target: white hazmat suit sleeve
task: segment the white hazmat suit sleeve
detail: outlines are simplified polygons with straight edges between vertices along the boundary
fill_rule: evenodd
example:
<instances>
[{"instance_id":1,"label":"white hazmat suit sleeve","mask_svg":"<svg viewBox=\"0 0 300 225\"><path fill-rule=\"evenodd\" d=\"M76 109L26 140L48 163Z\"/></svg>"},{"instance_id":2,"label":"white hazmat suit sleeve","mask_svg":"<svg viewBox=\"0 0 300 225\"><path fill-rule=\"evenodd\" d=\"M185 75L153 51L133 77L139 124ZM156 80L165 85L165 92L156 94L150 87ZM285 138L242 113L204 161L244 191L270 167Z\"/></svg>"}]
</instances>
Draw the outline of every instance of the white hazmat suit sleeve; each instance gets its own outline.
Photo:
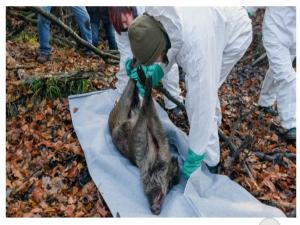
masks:
<instances>
[{"instance_id":1,"label":"white hazmat suit sleeve","mask_svg":"<svg viewBox=\"0 0 300 225\"><path fill-rule=\"evenodd\" d=\"M218 133L218 126L221 118L218 99L218 89L223 82L234 65L242 56L250 44L252 35L251 22L245 10L241 7L211 8L202 7L198 8L192 8L184 7L179 9L180 14L183 19L184 39L184 46L177 57L179 65L181 65L187 74L186 76L187 88L186 107L190 124L189 141L190 148L198 155L205 153L205 157L204 162L210 166L214 166L219 162L220 156Z\"/></svg>"},{"instance_id":2,"label":"white hazmat suit sleeve","mask_svg":"<svg viewBox=\"0 0 300 225\"><path fill-rule=\"evenodd\" d=\"M198 54L194 62L194 71L188 72L186 82L187 80L187 86L186 107L190 125L189 140L189 146L196 154L201 155L204 153L208 153L208 147L210 138L214 131L217 131L217 124L214 120L217 98L217 91L218 77L214 76L217 72L213 62L214 60L213 53L208 56L197 51ZM216 165L219 160L219 151L211 151L206 155L205 162L212 166ZM206 74L212 75L210 77Z\"/></svg>"},{"instance_id":3,"label":"white hazmat suit sleeve","mask_svg":"<svg viewBox=\"0 0 300 225\"><path fill-rule=\"evenodd\" d=\"M212 9L203 7L197 8L184 7L178 9L184 21L184 45L177 57L179 63L186 73L186 78L187 94L185 103L190 126L189 137L189 146L192 151L199 155L206 154L204 161L211 166L217 165L219 159L219 151L208 152L208 148L210 138L213 132L218 129L217 124L214 119L217 99L217 93L221 69L221 63L224 41L216 38L215 29L214 18L218 18ZM219 33L224 33L225 29L224 23L218 23L218 29ZM215 160L210 160L212 158Z\"/></svg>"}]
</instances>

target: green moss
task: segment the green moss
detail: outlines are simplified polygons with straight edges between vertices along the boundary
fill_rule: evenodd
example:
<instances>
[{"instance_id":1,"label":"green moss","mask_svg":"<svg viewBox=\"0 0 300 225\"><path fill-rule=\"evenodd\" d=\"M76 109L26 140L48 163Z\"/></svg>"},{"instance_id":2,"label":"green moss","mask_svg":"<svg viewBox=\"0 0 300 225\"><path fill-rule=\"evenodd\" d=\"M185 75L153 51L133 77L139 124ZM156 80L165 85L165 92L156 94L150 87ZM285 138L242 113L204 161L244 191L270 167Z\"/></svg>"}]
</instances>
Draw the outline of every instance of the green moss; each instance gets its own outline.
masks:
<instances>
[{"instance_id":1,"label":"green moss","mask_svg":"<svg viewBox=\"0 0 300 225\"><path fill-rule=\"evenodd\" d=\"M37 38L36 34L27 32L26 31L22 31L22 32L13 38L13 42L14 41L17 43L26 43L31 44L33 45L37 43Z\"/></svg>"}]
</instances>

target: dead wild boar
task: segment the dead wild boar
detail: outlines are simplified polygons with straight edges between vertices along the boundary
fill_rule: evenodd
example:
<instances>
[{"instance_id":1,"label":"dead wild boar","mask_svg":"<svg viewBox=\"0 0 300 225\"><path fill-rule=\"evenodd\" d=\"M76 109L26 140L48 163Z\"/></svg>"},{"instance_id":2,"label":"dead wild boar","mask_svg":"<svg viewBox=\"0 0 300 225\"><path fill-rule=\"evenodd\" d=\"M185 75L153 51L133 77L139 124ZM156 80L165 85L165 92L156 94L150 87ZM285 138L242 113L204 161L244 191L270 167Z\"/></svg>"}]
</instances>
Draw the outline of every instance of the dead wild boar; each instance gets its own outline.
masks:
<instances>
[{"instance_id":1,"label":"dead wild boar","mask_svg":"<svg viewBox=\"0 0 300 225\"><path fill-rule=\"evenodd\" d=\"M119 151L135 165L139 168L144 191L149 202L152 213L157 215L160 214L162 203L168 191L171 187L179 182L179 175L180 173L177 158L171 156L168 141L161 123L154 105L154 102L151 95L152 90L151 85L151 79L145 79L145 95L141 104L138 94L138 90L133 80L129 79L128 83L124 91L119 100L110 113L108 123L113 142Z\"/></svg>"}]
</instances>

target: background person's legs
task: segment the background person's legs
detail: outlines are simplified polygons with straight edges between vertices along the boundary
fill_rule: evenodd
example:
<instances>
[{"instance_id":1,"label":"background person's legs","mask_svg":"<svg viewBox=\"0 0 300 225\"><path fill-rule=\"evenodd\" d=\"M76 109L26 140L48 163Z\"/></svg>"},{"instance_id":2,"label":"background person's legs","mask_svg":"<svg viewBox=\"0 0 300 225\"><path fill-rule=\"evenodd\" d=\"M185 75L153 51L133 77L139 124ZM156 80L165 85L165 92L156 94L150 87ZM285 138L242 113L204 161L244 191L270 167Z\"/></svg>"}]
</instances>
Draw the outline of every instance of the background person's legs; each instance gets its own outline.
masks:
<instances>
[{"instance_id":1,"label":"background person's legs","mask_svg":"<svg viewBox=\"0 0 300 225\"><path fill-rule=\"evenodd\" d=\"M251 21L247 15L246 11L239 12L240 17L235 17L238 19L235 21L230 21L227 26L227 30L225 35L227 36L227 42L225 48L224 46L222 63L219 86L221 86L227 77L234 66L243 56L250 45L252 41L252 26Z\"/></svg>"},{"instance_id":2,"label":"background person's legs","mask_svg":"<svg viewBox=\"0 0 300 225\"><path fill-rule=\"evenodd\" d=\"M92 42L95 47L97 47L99 43L99 33L100 23L100 19L99 21L95 21L91 22L92 36Z\"/></svg>"},{"instance_id":3,"label":"background person's legs","mask_svg":"<svg viewBox=\"0 0 300 225\"><path fill-rule=\"evenodd\" d=\"M51 59L50 56L51 51L50 40L51 36L50 31L50 26L51 22L44 17L42 15L38 14L38 22L39 50L39 55L37 59L38 62L43 63ZM50 6L46 6L48 7L42 7L42 9L46 12L50 13L52 7Z\"/></svg>"},{"instance_id":4,"label":"background person's legs","mask_svg":"<svg viewBox=\"0 0 300 225\"><path fill-rule=\"evenodd\" d=\"M104 26L105 32L109 47L110 50L116 50L118 49L117 46L115 39L114 32L114 30L111 24L107 22L102 21Z\"/></svg>"},{"instance_id":5,"label":"background person's legs","mask_svg":"<svg viewBox=\"0 0 300 225\"><path fill-rule=\"evenodd\" d=\"M118 50L115 38L114 29L111 23L110 22L108 12L108 8L106 7L101 7L100 10L100 16L104 27L106 38L108 42L109 48L111 50Z\"/></svg>"},{"instance_id":6,"label":"background person's legs","mask_svg":"<svg viewBox=\"0 0 300 225\"><path fill-rule=\"evenodd\" d=\"M228 41L223 51L223 54L220 77L219 86L220 87L226 79L230 72L233 68L236 63L241 59L250 45L252 41L252 26L250 20L246 14L237 22L233 21L231 25L228 25L227 35L228 37ZM221 109L219 99L218 99L216 103L216 112L215 119L219 127L221 125L221 121L222 117Z\"/></svg>"},{"instance_id":7,"label":"background person's legs","mask_svg":"<svg viewBox=\"0 0 300 225\"><path fill-rule=\"evenodd\" d=\"M261 90L259 98L258 103L260 106L267 107L271 106L275 103L276 99L275 85L273 77L273 71L269 68L264 79Z\"/></svg>"},{"instance_id":8,"label":"background person's legs","mask_svg":"<svg viewBox=\"0 0 300 225\"><path fill-rule=\"evenodd\" d=\"M77 6L72 7L72 8L76 21L79 27L80 33L82 38L92 44L92 33L90 19L89 15L85 7Z\"/></svg>"},{"instance_id":9,"label":"background person's legs","mask_svg":"<svg viewBox=\"0 0 300 225\"><path fill-rule=\"evenodd\" d=\"M283 45L277 38L273 32L266 30L263 34L263 43L267 53L270 69L272 72L274 83L274 93L276 93L277 107L281 122L281 126L289 130L296 127L296 74L294 68L292 67L292 63L294 56L290 49Z\"/></svg>"}]
</instances>

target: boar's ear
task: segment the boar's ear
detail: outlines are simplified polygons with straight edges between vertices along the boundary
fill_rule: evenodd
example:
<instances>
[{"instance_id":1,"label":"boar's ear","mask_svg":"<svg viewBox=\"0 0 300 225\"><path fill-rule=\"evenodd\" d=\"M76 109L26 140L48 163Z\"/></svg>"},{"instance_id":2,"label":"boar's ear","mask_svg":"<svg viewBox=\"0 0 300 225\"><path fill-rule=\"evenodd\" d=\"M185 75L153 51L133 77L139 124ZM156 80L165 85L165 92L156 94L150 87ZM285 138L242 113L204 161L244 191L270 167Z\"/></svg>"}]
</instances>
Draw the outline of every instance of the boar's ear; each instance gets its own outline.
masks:
<instances>
[{"instance_id":1,"label":"boar's ear","mask_svg":"<svg viewBox=\"0 0 300 225\"><path fill-rule=\"evenodd\" d=\"M180 175L180 171L178 163L178 159L174 156L172 156L170 165L169 170L170 181L169 185L170 189L173 185L175 185L179 183Z\"/></svg>"}]
</instances>

